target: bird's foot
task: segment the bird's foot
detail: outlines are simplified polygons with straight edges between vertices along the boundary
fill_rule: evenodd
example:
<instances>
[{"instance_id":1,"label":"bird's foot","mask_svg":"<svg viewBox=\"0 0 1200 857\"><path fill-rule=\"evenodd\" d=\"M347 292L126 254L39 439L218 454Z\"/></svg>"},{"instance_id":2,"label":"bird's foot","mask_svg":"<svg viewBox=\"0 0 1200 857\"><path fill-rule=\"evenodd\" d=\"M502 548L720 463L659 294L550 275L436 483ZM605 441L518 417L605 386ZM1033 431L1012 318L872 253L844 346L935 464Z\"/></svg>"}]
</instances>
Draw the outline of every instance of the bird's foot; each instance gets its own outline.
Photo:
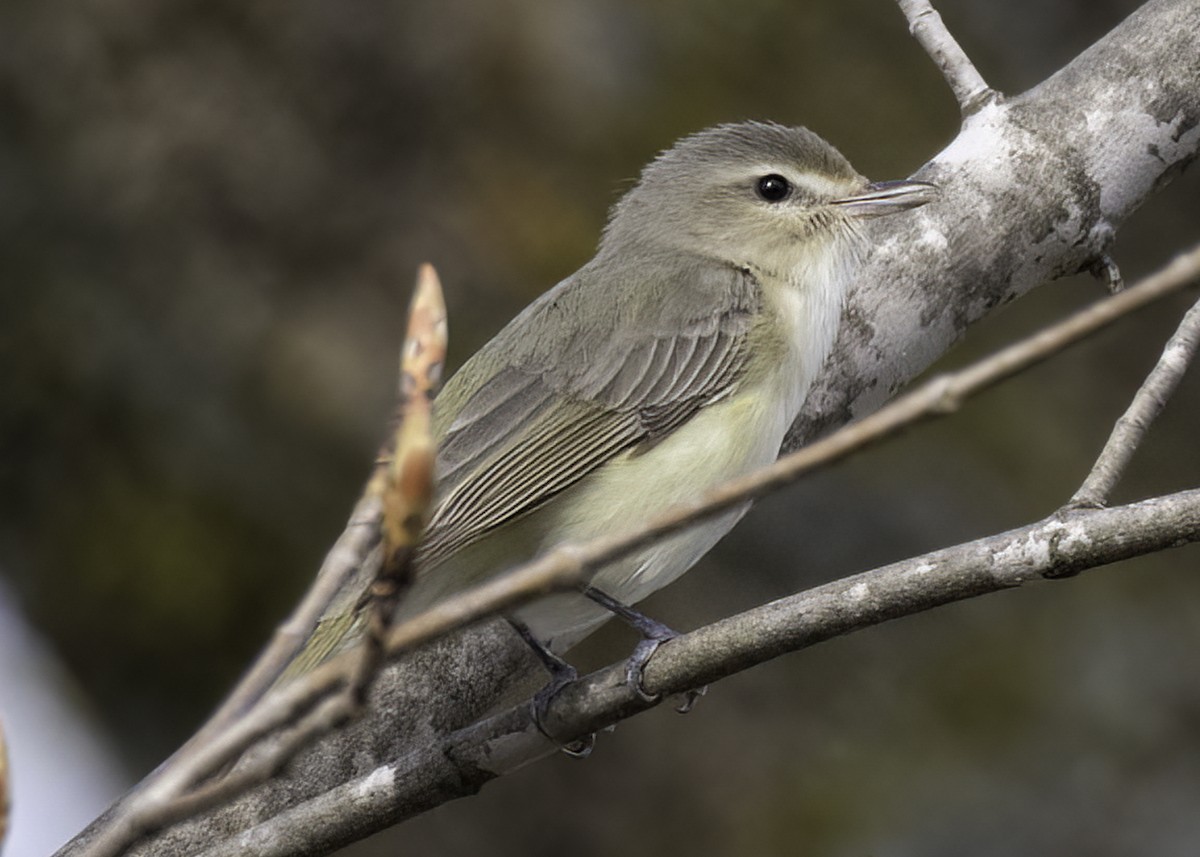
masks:
<instances>
[{"instance_id":1,"label":"bird's foot","mask_svg":"<svg viewBox=\"0 0 1200 857\"><path fill-rule=\"evenodd\" d=\"M563 688L578 679L578 670L551 650L533 635L525 624L510 617L509 622L542 663L550 676L550 681L535 694L532 703L534 724L546 738L557 743L563 753L574 758L586 758L591 752L595 743L595 733L591 733L575 741L562 744L545 729L547 711L553 700Z\"/></svg>"},{"instance_id":2,"label":"bird's foot","mask_svg":"<svg viewBox=\"0 0 1200 857\"><path fill-rule=\"evenodd\" d=\"M552 701L563 688L578 678L577 669L567 664L566 669L560 672L552 674L551 680L535 694L532 702L534 723L544 736L557 744L561 752L573 758L587 758L594 748L596 737L595 733L590 733L583 737L574 741L563 743L550 734L545 726L547 712Z\"/></svg>"},{"instance_id":3,"label":"bird's foot","mask_svg":"<svg viewBox=\"0 0 1200 857\"><path fill-rule=\"evenodd\" d=\"M598 589L589 586L583 590L586 596L624 621L640 633L643 637L626 663L626 682L639 698L648 703L658 703L661 699L661 694L653 694L647 691L644 685L644 671L646 666L663 643L680 635L668 626L615 599ZM700 696L706 694L707 686L687 691L676 710L680 713L688 713Z\"/></svg>"}]
</instances>

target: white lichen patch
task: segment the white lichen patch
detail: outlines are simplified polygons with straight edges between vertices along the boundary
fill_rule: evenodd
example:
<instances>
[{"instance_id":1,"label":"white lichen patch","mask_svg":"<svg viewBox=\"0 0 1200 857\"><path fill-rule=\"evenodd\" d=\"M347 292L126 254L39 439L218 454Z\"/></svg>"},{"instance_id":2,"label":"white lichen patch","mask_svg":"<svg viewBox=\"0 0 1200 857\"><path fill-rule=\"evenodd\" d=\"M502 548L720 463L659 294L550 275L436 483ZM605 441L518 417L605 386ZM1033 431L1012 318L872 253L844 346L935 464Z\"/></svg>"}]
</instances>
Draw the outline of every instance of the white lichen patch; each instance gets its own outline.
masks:
<instances>
[{"instance_id":1,"label":"white lichen patch","mask_svg":"<svg viewBox=\"0 0 1200 857\"><path fill-rule=\"evenodd\" d=\"M847 591L846 594L849 599L856 602L861 602L867 600L870 596L870 588L868 584L864 582L859 582L850 587Z\"/></svg>"},{"instance_id":2,"label":"white lichen patch","mask_svg":"<svg viewBox=\"0 0 1200 857\"><path fill-rule=\"evenodd\" d=\"M923 576L936 570L937 566L933 563L929 562L922 562L904 571L905 576L914 577Z\"/></svg>"},{"instance_id":3,"label":"white lichen patch","mask_svg":"<svg viewBox=\"0 0 1200 857\"><path fill-rule=\"evenodd\" d=\"M1094 539L1089 535L1086 527L1068 522L1059 524L1056 530L1058 537L1055 544L1058 551L1073 553L1082 549L1082 552L1088 552L1095 544Z\"/></svg>"},{"instance_id":4,"label":"white lichen patch","mask_svg":"<svg viewBox=\"0 0 1200 857\"><path fill-rule=\"evenodd\" d=\"M999 567L1039 566L1044 567L1049 565L1051 554L1051 544L1054 529L1062 526L1056 522L1051 522L1039 533L1033 533L996 552L992 557L994 566Z\"/></svg>"},{"instance_id":5,"label":"white lichen patch","mask_svg":"<svg viewBox=\"0 0 1200 857\"><path fill-rule=\"evenodd\" d=\"M947 166L958 166L964 164L990 163L995 159L999 149L1004 148L1002 144L1008 124L1007 119L1008 108L1002 104L992 103L967 118L960 132L953 142L936 157L936 163Z\"/></svg>"},{"instance_id":6,"label":"white lichen patch","mask_svg":"<svg viewBox=\"0 0 1200 857\"><path fill-rule=\"evenodd\" d=\"M938 227L932 220L928 220L924 225L924 227L917 241L918 246L937 252L945 251L949 246L949 241L943 230Z\"/></svg>"},{"instance_id":7,"label":"white lichen patch","mask_svg":"<svg viewBox=\"0 0 1200 857\"><path fill-rule=\"evenodd\" d=\"M393 787L396 772L394 767L390 765L385 765L376 768L369 774L355 783L355 796L362 799L366 799L380 792L389 790Z\"/></svg>"},{"instance_id":8,"label":"white lichen patch","mask_svg":"<svg viewBox=\"0 0 1200 857\"><path fill-rule=\"evenodd\" d=\"M1088 165L1088 173L1099 185L1101 211L1105 216L1120 218L1132 211L1144 198L1146 189L1141 183L1129 180L1131 175L1145 175L1147 183L1153 182L1161 173L1164 166L1171 166L1195 152L1200 136L1200 124L1180 133L1185 118L1181 112L1168 122L1162 122L1149 113L1131 109L1111 110L1093 108L1084 115L1088 131L1110 144L1088 148L1095 154ZM1124 145L1127 140L1134 145ZM1119 153L1113 147L1121 147Z\"/></svg>"},{"instance_id":9,"label":"white lichen patch","mask_svg":"<svg viewBox=\"0 0 1200 857\"><path fill-rule=\"evenodd\" d=\"M1063 554L1072 555L1086 552L1095 544L1084 527L1078 526L1069 521L1050 520L1024 538L995 553L992 558L996 569L1033 568L1040 574L1052 570L1054 564Z\"/></svg>"}]
</instances>

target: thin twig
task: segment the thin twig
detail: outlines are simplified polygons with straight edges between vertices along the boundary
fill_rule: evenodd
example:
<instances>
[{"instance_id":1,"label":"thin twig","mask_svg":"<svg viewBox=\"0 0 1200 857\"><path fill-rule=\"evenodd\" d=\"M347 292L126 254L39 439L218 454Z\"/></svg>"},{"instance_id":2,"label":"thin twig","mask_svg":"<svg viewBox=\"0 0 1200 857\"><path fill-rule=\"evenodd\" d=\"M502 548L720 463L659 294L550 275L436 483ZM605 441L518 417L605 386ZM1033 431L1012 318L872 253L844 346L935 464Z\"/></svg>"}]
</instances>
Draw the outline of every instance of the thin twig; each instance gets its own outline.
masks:
<instances>
[{"instance_id":1,"label":"thin twig","mask_svg":"<svg viewBox=\"0 0 1200 857\"><path fill-rule=\"evenodd\" d=\"M192 740L202 742L242 715L266 693L310 637L318 622L345 587L348 581L361 571L370 553L375 550L381 541L380 523L382 516L381 492L372 487L379 481L378 475L373 475L366 490L353 510L346 528L326 556L312 585L295 611L276 630L271 641L233 692ZM383 464L376 467L376 474L382 472Z\"/></svg>"},{"instance_id":2,"label":"thin twig","mask_svg":"<svg viewBox=\"0 0 1200 857\"><path fill-rule=\"evenodd\" d=\"M420 267L401 353L398 430L390 452L380 457L348 527L329 554L308 594L227 700L205 726L134 793L110 828L89 847L90 854L116 855L146 831L156 829L225 801L268 779L308 743L358 714L382 662L382 645L399 598L409 578L412 554L428 516L432 495L434 450L429 412L446 354L446 312L436 271L428 264ZM279 703L261 709L267 693L353 577L362 573L380 540L384 550L362 605L368 614L366 643L355 650L352 668L321 671L325 681L311 693L276 695ZM217 779L208 779L269 735L278 738L270 747Z\"/></svg>"},{"instance_id":3,"label":"thin twig","mask_svg":"<svg viewBox=\"0 0 1200 857\"><path fill-rule=\"evenodd\" d=\"M964 51L945 26L938 12L932 8L929 0L896 0L909 23L910 31L941 71L959 104L963 116L968 116L977 112L985 106L1000 99L999 93L989 87Z\"/></svg>"},{"instance_id":4,"label":"thin twig","mask_svg":"<svg viewBox=\"0 0 1200 857\"><path fill-rule=\"evenodd\" d=\"M1176 389L1200 346L1200 301L1185 315L1154 368L1143 383L1125 412L1117 421L1104 447L1087 478L1069 502L1074 506L1098 506L1105 503L1129 464L1151 425L1161 412Z\"/></svg>"},{"instance_id":5,"label":"thin twig","mask_svg":"<svg viewBox=\"0 0 1200 857\"><path fill-rule=\"evenodd\" d=\"M367 632L361 648L360 660L348 690L356 707L364 706L369 688L383 662L385 640L399 601L411 582L416 548L429 517L433 494L436 447L432 432L432 401L440 382L447 351L447 319L441 285L433 265L423 264L419 270L417 284L408 314L408 327L402 350L398 392L400 420L382 490L383 517L382 522L383 556L367 594Z\"/></svg>"}]
</instances>

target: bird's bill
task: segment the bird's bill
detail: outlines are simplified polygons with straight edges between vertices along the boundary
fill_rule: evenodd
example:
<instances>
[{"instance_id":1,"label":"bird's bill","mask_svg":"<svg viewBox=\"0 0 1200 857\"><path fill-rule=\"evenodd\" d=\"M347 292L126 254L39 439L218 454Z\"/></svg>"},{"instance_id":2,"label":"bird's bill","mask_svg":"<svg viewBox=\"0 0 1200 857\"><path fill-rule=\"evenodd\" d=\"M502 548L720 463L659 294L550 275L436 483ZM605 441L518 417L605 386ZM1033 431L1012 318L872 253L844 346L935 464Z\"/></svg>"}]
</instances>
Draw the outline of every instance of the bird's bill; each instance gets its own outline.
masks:
<instances>
[{"instance_id":1,"label":"bird's bill","mask_svg":"<svg viewBox=\"0 0 1200 857\"><path fill-rule=\"evenodd\" d=\"M936 185L924 182L907 180L872 182L862 193L834 200L831 204L853 216L862 218L875 217L912 209L926 204L936 197L938 189Z\"/></svg>"}]
</instances>

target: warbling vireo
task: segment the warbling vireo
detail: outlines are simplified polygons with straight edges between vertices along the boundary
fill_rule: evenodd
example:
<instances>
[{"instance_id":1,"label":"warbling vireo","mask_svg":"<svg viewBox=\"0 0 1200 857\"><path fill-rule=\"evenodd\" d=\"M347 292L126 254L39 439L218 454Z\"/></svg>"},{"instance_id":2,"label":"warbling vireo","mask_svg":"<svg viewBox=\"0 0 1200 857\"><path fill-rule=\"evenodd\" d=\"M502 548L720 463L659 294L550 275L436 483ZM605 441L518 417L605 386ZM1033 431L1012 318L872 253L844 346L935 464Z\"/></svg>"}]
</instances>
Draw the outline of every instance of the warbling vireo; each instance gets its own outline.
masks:
<instances>
[{"instance_id":1,"label":"warbling vireo","mask_svg":"<svg viewBox=\"0 0 1200 857\"><path fill-rule=\"evenodd\" d=\"M721 125L684 138L645 167L637 184L614 206L595 257L524 310L450 378L434 405L438 484L433 515L418 555L416 579L400 610L406 616L532 557L555 544L628 529L676 503L773 460L835 338L846 292L863 249L859 221L920 206L932 199L933 186L912 181L869 183L834 148L809 130L759 122ZM746 512L743 506L599 570L591 584L616 600L632 604L680 576ZM601 624L611 613L580 594L559 594L521 608L514 614L547 648L560 653ZM310 646L326 654L352 637L356 622L345 615L329 617Z\"/></svg>"}]
</instances>

